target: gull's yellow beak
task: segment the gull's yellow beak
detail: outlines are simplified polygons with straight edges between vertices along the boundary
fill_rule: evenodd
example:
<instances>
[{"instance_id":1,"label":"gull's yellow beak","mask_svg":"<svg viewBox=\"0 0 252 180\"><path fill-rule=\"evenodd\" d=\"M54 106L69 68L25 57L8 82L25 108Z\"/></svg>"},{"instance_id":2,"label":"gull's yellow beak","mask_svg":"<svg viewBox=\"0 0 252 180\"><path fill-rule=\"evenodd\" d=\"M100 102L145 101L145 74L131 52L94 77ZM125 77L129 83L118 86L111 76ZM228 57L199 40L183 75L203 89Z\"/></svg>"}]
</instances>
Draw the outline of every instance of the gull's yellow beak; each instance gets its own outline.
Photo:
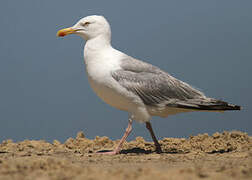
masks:
<instances>
[{"instance_id":1,"label":"gull's yellow beak","mask_svg":"<svg viewBox=\"0 0 252 180\"><path fill-rule=\"evenodd\" d=\"M57 32L57 36L62 37L67 35L70 34L74 33L76 30L70 27L71 28L66 28L62 29Z\"/></svg>"}]
</instances>

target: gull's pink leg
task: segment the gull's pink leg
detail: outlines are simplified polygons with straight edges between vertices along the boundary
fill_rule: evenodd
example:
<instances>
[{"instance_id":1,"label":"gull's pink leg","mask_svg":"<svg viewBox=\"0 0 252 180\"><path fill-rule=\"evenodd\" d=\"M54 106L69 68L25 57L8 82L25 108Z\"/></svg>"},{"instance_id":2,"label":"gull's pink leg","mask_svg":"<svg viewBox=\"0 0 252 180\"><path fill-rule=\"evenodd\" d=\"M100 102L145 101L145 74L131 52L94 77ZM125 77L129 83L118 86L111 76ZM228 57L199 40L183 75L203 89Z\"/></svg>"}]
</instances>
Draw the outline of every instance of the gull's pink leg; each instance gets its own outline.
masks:
<instances>
[{"instance_id":1,"label":"gull's pink leg","mask_svg":"<svg viewBox=\"0 0 252 180\"><path fill-rule=\"evenodd\" d=\"M153 140L156 147L156 151L158 154L162 153L161 147L157 139L156 138L153 130L150 122L146 122L146 127L149 131Z\"/></svg>"},{"instance_id":2,"label":"gull's pink leg","mask_svg":"<svg viewBox=\"0 0 252 180\"><path fill-rule=\"evenodd\" d=\"M128 127L127 127L125 132L118 145L113 151L109 152L96 152L100 154L105 154L112 155L119 154L121 148L123 144L131 132L132 130L132 121L133 120L129 119Z\"/></svg>"}]
</instances>

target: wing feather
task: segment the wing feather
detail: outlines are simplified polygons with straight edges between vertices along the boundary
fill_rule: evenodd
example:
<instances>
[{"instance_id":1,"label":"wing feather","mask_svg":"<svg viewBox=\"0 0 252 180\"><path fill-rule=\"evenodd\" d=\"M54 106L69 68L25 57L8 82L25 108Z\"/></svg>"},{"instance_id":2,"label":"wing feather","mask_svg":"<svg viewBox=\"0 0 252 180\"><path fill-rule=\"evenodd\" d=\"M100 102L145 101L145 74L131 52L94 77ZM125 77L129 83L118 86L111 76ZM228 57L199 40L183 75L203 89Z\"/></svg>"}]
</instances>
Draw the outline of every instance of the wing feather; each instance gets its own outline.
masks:
<instances>
[{"instance_id":1,"label":"wing feather","mask_svg":"<svg viewBox=\"0 0 252 180\"><path fill-rule=\"evenodd\" d=\"M230 104L226 102L206 97L203 93L196 89L192 87L188 84L173 77L167 73L156 67L152 65L135 59L130 57L127 57L121 61L121 69L116 71L112 72L112 76L121 86L125 88L129 91L139 96L145 104L150 106L165 107L172 107L193 110L208 110L212 111L235 110L239 110L242 108L236 105Z\"/></svg>"},{"instance_id":2,"label":"wing feather","mask_svg":"<svg viewBox=\"0 0 252 180\"><path fill-rule=\"evenodd\" d=\"M152 65L132 58L127 58L122 60L121 69L116 71L112 72L112 77L122 86L128 90L139 96L146 105L154 106L162 104L168 105L173 102L181 101L185 101L188 99L193 99L197 98L205 97L203 93L195 89L189 85L173 77L167 73Z\"/></svg>"}]
</instances>

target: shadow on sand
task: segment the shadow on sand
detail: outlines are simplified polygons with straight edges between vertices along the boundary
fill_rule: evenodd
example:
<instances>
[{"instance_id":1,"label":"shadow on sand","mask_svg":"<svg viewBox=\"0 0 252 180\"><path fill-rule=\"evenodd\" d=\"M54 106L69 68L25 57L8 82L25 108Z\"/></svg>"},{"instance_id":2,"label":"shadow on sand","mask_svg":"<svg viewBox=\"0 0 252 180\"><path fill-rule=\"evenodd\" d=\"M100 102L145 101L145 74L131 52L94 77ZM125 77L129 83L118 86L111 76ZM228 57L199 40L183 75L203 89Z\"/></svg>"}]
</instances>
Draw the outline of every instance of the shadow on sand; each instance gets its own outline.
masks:
<instances>
[{"instance_id":1,"label":"shadow on sand","mask_svg":"<svg viewBox=\"0 0 252 180\"><path fill-rule=\"evenodd\" d=\"M156 151L141 149L143 148L131 148L133 149L128 149L122 150L121 149L120 154L130 154L132 153L137 154L149 154L156 153ZM165 151L164 151L160 154L164 153L165 154L184 154L189 152L178 151L180 150L169 149L171 150ZM98 151L98 153L101 152L99 153L105 152L109 152L112 150L100 150L102 151Z\"/></svg>"}]
</instances>

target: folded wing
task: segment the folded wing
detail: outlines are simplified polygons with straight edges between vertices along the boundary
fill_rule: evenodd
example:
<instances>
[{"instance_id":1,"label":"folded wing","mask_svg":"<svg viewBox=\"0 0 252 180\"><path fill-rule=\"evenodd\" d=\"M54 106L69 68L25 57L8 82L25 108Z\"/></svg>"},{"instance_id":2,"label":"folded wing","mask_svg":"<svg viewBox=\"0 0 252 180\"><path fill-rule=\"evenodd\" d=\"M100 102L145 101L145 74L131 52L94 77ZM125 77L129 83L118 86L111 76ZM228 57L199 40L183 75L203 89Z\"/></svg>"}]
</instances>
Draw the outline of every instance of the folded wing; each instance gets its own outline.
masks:
<instances>
[{"instance_id":1,"label":"folded wing","mask_svg":"<svg viewBox=\"0 0 252 180\"><path fill-rule=\"evenodd\" d=\"M192 87L188 84L177 79L173 77L167 73L152 65L129 57L122 60L121 67L122 69L112 72L112 77L122 86L128 90L139 96L146 106L166 106L178 108L200 110L229 110L240 109L239 106L232 105L222 101L206 97L203 93L196 89Z\"/></svg>"}]
</instances>

